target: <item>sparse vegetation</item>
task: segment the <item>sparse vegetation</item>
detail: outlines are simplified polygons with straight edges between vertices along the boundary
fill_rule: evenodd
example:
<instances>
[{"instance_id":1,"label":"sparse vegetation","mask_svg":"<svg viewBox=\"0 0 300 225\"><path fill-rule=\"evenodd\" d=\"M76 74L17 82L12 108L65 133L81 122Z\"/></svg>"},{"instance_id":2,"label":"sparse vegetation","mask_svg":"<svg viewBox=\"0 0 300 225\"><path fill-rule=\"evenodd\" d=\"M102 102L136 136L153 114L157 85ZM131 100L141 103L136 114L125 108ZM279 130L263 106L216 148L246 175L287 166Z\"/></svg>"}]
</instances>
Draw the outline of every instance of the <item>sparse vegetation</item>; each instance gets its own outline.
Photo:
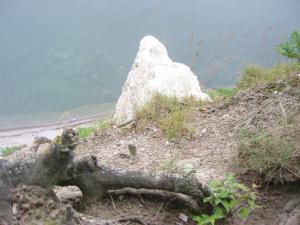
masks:
<instances>
[{"instance_id":1,"label":"sparse vegetation","mask_svg":"<svg viewBox=\"0 0 300 225\"><path fill-rule=\"evenodd\" d=\"M251 132L244 130L242 130L239 135L238 142L238 165L242 172L246 172L250 171L255 173L262 177L266 182L275 181L285 181L290 175L300 177L300 150L296 147L294 143L291 139L292 135L283 134L279 133L273 133L264 131L258 132Z\"/></svg>"},{"instance_id":2,"label":"sparse vegetation","mask_svg":"<svg viewBox=\"0 0 300 225\"><path fill-rule=\"evenodd\" d=\"M99 124L92 126L84 127L80 127L76 128L77 134L78 132L78 137L81 139L83 139L92 135L96 132L96 131L101 130L108 128L111 124L111 121L109 120L104 120L99 123Z\"/></svg>"},{"instance_id":3,"label":"sparse vegetation","mask_svg":"<svg viewBox=\"0 0 300 225\"><path fill-rule=\"evenodd\" d=\"M6 147L0 148L0 156L7 156L13 154L13 153L21 148L21 146L8 146L10 147Z\"/></svg>"},{"instance_id":4,"label":"sparse vegetation","mask_svg":"<svg viewBox=\"0 0 300 225\"><path fill-rule=\"evenodd\" d=\"M300 64L298 63L288 63L284 64L278 64L268 68L265 68L254 65L252 65L245 67L242 73L242 75L239 82L238 83L237 88L240 89L245 89L274 82L288 78L291 74L300 72Z\"/></svg>"},{"instance_id":5,"label":"sparse vegetation","mask_svg":"<svg viewBox=\"0 0 300 225\"><path fill-rule=\"evenodd\" d=\"M299 61L297 62L300 62L300 35L297 31L293 31L295 32L292 32L289 39L285 42L278 45L275 49L277 52L278 53L289 58L295 59Z\"/></svg>"},{"instance_id":6,"label":"sparse vegetation","mask_svg":"<svg viewBox=\"0 0 300 225\"><path fill-rule=\"evenodd\" d=\"M212 180L207 183L212 193L211 196L204 198L203 201L205 203L210 203L213 209L212 215L204 214L193 216L193 220L197 222L198 225L215 225L216 221L221 220L227 217L233 216L237 216L242 219L247 218L251 210L252 210L258 207L256 204L256 185L253 184L251 188L250 188L243 184L236 181L233 175L227 175L226 180L220 181L216 180Z\"/></svg>"},{"instance_id":7,"label":"sparse vegetation","mask_svg":"<svg viewBox=\"0 0 300 225\"><path fill-rule=\"evenodd\" d=\"M166 161L161 164L159 170L166 171L172 171L175 167L176 163L176 159L174 158L171 159Z\"/></svg>"},{"instance_id":8,"label":"sparse vegetation","mask_svg":"<svg viewBox=\"0 0 300 225\"><path fill-rule=\"evenodd\" d=\"M230 88L220 87L209 91L208 94L214 102L215 101L227 100L237 92L237 89L235 88Z\"/></svg>"},{"instance_id":9,"label":"sparse vegetation","mask_svg":"<svg viewBox=\"0 0 300 225\"><path fill-rule=\"evenodd\" d=\"M160 94L155 94L152 98L146 105L139 109L137 109L135 117L137 124L137 129L144 130L148 126L153 125L159 127L164 134L168 138L172 138L176 137L180 135L183 136L192 134L193 130L191 126L188 122L188 117L189 113L193 107L197 105L197 101L192 98L187 98L180 102L174 97L170 97L164 96Z\"/></svg>"}]
</instances>

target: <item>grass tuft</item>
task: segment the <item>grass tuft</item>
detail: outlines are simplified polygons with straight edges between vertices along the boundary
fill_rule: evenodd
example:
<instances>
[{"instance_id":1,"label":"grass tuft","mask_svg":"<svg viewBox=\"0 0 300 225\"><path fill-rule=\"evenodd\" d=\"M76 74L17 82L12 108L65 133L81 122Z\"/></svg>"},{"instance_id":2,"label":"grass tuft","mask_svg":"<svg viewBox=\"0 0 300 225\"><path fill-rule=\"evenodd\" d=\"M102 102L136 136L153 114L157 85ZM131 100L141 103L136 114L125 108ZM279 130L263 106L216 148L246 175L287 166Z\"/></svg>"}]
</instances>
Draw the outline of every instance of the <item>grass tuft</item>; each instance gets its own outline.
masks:
<instances>
[{"instance_id":1,"label":"grass tuft","mask_svg":"<svg viewBox=\"0 0 300 225\"><path fill-rule=\"evenodd\" d=\"M242 130L239 135L237 144L238 152L238 165L242 172L248 172L250 171L260 175L264 180L265 182L276 181L286 181L291 175L298 177L300 176L300 151L296 147L293 141L289 139L289 135L277 134L269 132L263 131L254 133L248 131Z\"/></svg>"},{"instance_id":2,"label":"grass tuft","mask_svg":"<svg viewBox=\"0 0 300 225\"><path fill-rule=\"evenodd\" d=\"M190 97L183 100L179 101L174 97L170 97L164 96L160 94L155 94L149 102L145 104L142 108L137 109L135 116L138 130L143 130L152 125L159 127L164 134L168 138L174 138L180 136L190 135L194 132L192 128L188 122L189 112L191 111L192 107L197 105L198 103L194 98Z\"/></svg>"},{"instance_id":3,"label":"grass tuft","mask_svg":"<svg viewBox=\"0 0 300 225\"><path fill-rule=\"evenodd\" d=\"M257 86L258 85L262 85L267 84L288 78L291 74L296 73L300 73L300 64L298 63L288 63L284 64L278 64L268 68L265 68L254 65L252 65L245 67L242 73L240 80L237 85L238 90L239 89L245 89Z\"/></svg>"},{"instance_id":4,"label":"grass tuft","mask_svg":"<svg viewBox=\"0 0 300 225\"><path fill-rule=\"evenodd\" d=\"M104 120L99 123L99 124L92 126L84 127L80 127L76 128L77 133L79 138L82 139L86 138L92 135L96 132L100 130L106 129L106 128L110 127L111 123L111 121L109 120Z\"/></svg>"},{"instance_id":5,"label":"grass tuft","mask_svg":"<svg viewBox=\"0 0 300 225\"><path fill-rule=\"evenodd\" d=\"M213 101L217 102L223 100L227 100L234 95L237 91L237 89L235 88L228 88L224 87L220 87L209 91L208 94L210 96Z\"/></svg>"},{"instance_id":6,"label":"grass tuft","mask_svg":"<svg viewBox=\"0 0 300 225\"><path fill-rule=\"evenodd\" d=\"M10 146L8 147L0 148L0 156L7 156L12 154L18 150L20 150L21 146Z\"/></svg>"}]
</instances>

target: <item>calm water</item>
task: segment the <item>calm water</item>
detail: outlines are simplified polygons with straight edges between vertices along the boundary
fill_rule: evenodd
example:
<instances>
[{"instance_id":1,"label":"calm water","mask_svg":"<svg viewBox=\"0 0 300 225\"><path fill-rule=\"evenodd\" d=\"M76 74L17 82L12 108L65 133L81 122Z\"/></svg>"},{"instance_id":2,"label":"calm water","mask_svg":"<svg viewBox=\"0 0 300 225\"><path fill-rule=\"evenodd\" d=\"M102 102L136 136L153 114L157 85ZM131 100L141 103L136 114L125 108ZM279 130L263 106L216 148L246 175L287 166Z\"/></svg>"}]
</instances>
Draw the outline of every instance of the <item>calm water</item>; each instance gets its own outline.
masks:
<instances>
[{"instance_id":1,"label":"calm water","mask_svg":"<svg viewBox=\"0 0 300 225\"><path fill-rule=\"evenodd\" d=\"M286 38L291 31L300 29L300 0L254 0L250 1L236 0L117 0L0 0L0 128L4 126L19 126L25 124L59 120L66 115L82 115L89 116L110 109L111 105L100 104L116 102L128 72L135 57L140 39L145 35L151 34L159 38L166 46L172 59L189 65L198 76L203 86L210 87L233 85L239 75L240 68L247 63L255 63L263 65L269 65L282 59L274 54L273 46Z\"/></svg>"}]
</instances>

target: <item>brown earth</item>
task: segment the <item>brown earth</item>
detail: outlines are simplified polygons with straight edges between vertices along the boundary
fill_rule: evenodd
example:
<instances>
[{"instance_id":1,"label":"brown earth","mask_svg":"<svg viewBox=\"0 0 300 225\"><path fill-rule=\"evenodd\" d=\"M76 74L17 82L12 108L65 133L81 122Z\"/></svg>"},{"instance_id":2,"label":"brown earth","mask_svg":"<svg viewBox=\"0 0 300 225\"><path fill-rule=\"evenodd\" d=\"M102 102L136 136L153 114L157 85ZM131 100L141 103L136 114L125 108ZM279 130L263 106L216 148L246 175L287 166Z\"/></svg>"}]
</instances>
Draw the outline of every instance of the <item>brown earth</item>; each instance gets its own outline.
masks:
<instances>
[{"instance_id":1,"label":"brown earth","mask_svg":"<svg viewBox=\"0 0 300 225\"><path fill-rule=\"evenodd\" d=\"M141 170L167 170L171 172L182 172L184 168L192 166L197 177L200 181L205 183L211 179L223 179L225 174L230 172L239 173L235 161L237 153L236 146L236 137L242 127L254 131L276 129L277 124L291 116L300 117L300 79L297 75L287 80L245 91L238 93L228 101L224 101L207 105L203 108L195 109L190 117L195 133L191 136L184 137L168 140L164 137L157 127L149 127L143 132L139 132L131 127L119 128L112 126L107 129L98 132L93 136L85 139L78 146L75 153L78 158L84 155L95 155L100 163L117 168ZM137 217L148 224L195 224L191 219L191 214L183 207L168 200L148 199L144 196L136 197L124 196L120 198L112 196L113 200L109 198L77 209L85 216L92 216L98 218L111 220L123 217ZM271 225L280 224L289 224L285 218L300 211L300 200L293 203L296 199L300 199L300 185L294 183L280 186L269 186L260 190L258 202L262 207L254 211L247 220L241 221L232 219L219 224ZM45 196L38 187L27 187L20 190L26 201L16 200L16 218L20 218L18 224L61 224L54 222L65 214L65 204L59 203L53 199L52 195ZM7 158L16 158L30 155L30 150L24 149ZM128 144L134 144L137 148L137 156L132 158L128 152ZM186 223L179 219L180 212L189 216L189 221ZM117 222L114 224L142 224L136 221L125 220L125 222ZM300 220L295 217L297 222L291 224L300 224ZM41 203L36 203L37 199L41 199ZM300 124L300 120L295 119L296 123ZM40 222L48 219L48 223Z\"/></svg>"}]
</instances>

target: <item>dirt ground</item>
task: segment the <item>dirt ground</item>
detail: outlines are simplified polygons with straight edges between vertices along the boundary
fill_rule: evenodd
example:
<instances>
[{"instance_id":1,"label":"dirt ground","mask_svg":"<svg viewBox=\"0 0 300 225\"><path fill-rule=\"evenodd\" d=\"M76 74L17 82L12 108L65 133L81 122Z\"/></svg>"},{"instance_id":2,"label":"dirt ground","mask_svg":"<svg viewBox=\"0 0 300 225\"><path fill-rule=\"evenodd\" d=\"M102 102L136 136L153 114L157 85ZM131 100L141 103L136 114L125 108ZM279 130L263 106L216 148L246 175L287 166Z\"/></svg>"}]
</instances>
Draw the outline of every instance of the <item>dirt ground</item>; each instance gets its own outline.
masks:
<instances>
[{"instance_id":1,"label":"dirt ground","mask_svg":"<svg viewBox=\"0 0 300 225\"><path fill-rule=\"evenodd\" d=\"M148 127L143 133L129 127L118 128L114 126L98 132L93 136L81 141L75 152L77 158L87 155L95 155L100 163L111 167L138 170L166 170L179 173L187 166L192 167L198 179L204 183L211 179L223 179L226 172L239 173L238 169L235 165L236 155L236 136L242 127L255 131L261 129L272 129L277 123L288 115L300 114L300 77L294 77L292 82L288 81L282 81L275 84L264 86L238 93L228 101L215 104L209 104L203 108L195 110L191 116L191 119L195 132L192 136L166 140L157 127ZM187 224L195 224L191 219L191 214L183 207L173 202L141 197L124 196L120 198L115 196L77 209L85 217L98 218L102 220L113 220L119 218L137 217L142 221L126 220L117 222L114 224L142 224L141 221L147 224L168 224L172 225ZM294 183L280 186L269 186L260 190L258 202L262 207L253 212L246 221L232 219L219 224L271 225L280 225L289 224L286 219L300 208L300 185ZM50 195L38 194L42 191L36 187L28 187L20 190L23 196L27 196L27 201L16 200L17 209L16 216L18 220L17 224L60 224L54 222L65 214L65 204L59 203ZM137 148L137 156L133 158L128 155L128 144L134 144ZM17 152L8 158L15 158L22 157L30 152L28 148ZM190 218L186 222L180 218L182 213ZM41 199L42 204L34 203L33 199ZM294 225L300 224L300 218L296 219Z\"/></svg>"}]
</instances>

